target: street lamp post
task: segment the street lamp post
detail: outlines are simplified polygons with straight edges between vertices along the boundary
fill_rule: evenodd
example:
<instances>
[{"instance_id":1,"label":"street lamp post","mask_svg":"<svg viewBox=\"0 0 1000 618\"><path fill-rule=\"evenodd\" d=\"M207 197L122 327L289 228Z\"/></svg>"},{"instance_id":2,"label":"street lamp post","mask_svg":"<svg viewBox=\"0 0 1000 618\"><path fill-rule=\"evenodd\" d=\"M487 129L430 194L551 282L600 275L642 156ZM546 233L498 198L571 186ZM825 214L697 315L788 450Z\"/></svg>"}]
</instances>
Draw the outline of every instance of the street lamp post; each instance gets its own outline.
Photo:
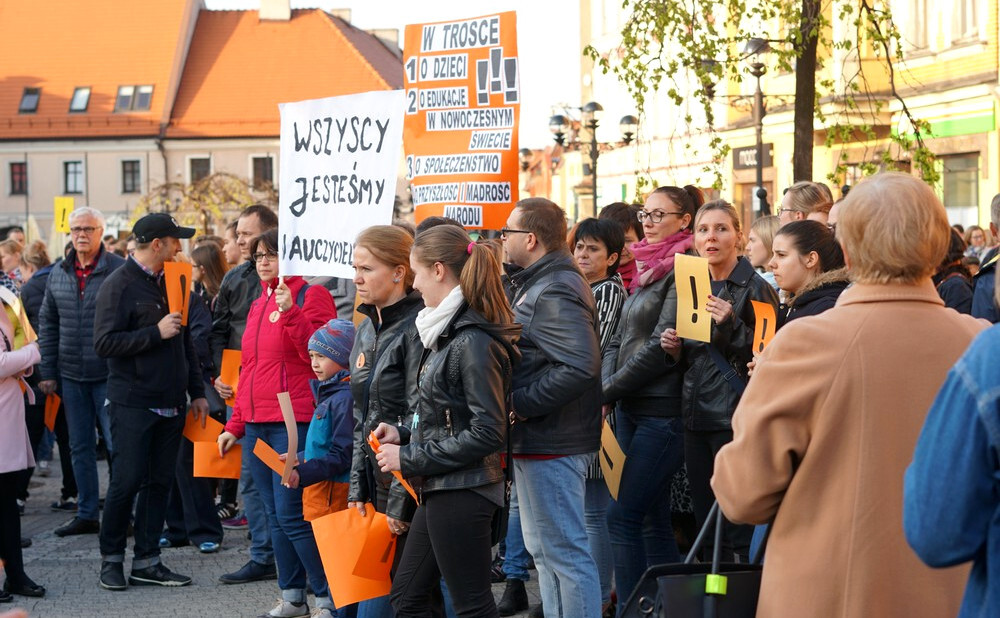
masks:
<instances>
[{"instance_id":1,"label":"street lamp post","mask_svg":"<svg viewBox=\"0 0 1000 618\"><path fill-rule=\"evenodd\" d=\"M590 101L580 108L580 125L589 132L589 141L584 143L577 139L567 143L567 135L573 125L572 121L564 115L553 115L549 121L549 127L557 144L569 148L582 148L585 144L590 164L589 169L591 180L592 202L592 216L597 216L597 190L598 184L597 165L602 145L597 140L596 133L604 107L596 101ZM637 130L638 120L634 115L626 115L618 122L622 135L622 141L626 146L635 140Z\"/></svg>"},{"instance_id":2,"label":"street lamp post","mask_svg":"<svg viewBox=\"0 0 1000 618\"><path fill-rule=\"evenodd\" d=\"M764 98L761 86L761 78L766 72L766 66L759 59L750 64L750 74L756 78L756 86L754 96L753 116L756 134L756 195L759 201L759 216L769 216L771 212L767 199L767 192L763 183L763 119L766 113L764 106ZM746 47L747 54L757 57L761 54L769 50L768 40L756 37L749 40Z\"/></svg>"}]
</instances>

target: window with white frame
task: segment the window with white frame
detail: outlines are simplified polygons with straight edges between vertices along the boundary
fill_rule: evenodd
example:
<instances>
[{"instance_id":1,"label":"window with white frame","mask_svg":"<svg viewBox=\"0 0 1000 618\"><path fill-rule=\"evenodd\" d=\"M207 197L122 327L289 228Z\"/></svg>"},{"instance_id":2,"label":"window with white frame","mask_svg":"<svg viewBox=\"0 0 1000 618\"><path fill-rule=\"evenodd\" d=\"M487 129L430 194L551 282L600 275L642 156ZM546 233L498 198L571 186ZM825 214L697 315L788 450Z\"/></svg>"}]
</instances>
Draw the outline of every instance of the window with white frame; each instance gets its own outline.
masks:
<instances>
[{"instance_id":1,"label":"window with white frame","mask_svg":"<svg viewBox=\"0 0 1000 618\"><path fill-rule=\"evenodd\" d=\"M211 174L211 159L208 157L192 157L188 159L189 183L193 184L207 177Z\"/></svg>"},{"instance_id":2,"label":"window with white frame","mask_svg":"<svg viewBox=\"0 0 1000 618\"><path fill-rule=\"evenodd\" d=\"M273 184L273 157L270 155L256 156L252 157L252 185L255 190L263 190Z\"/></svg>"},{"instance_id":3,"label":"window with white frame","mask_svg":"<svg viewBox=\"0 0 1000 618\"><path fill-rule=\"evenodd\" d=\"M951 17L952 21L951 36L952 43L957 43L966 42L978 38L981 12L980 14L979 0L954 0L954 9Z\"/></svg>"},{"instance_id":4,"label":"window with white frame","mask_svg":"<svg viewBox=\"0 0 1000 618\"><path fill-rule=\"evenodd\" d=\"M949 221L954 224L959 223L965 225L976 223L978 219L979 199L980 153L968 153L966 154L942 155L937 159L941 174L941 198L948 214Z\"/></svg>"},{"instance_id":5,"label":"window with white frame","mask_svg":"<svg viewBox=\"0 0 1000 618\"><path fill-rule=\"evenodd\" d=\"M138 160L121 160L122 178L122 193L141 193L141 162Z\"/></svg>"},{"instance_id":6,"label":"window with white frame","mask_svg":"<svg viewBox=\"0 0 1000 618\"><path fill-rule=\"evenodd\" d=\"M892 0L891 4L893 20L901 35L904 52L914 52L927 49L929 45L929 39L928 0Z\"/></svg>"},{"instance_id":7,"label":"window with white frame","mask_svg":"<svg viewBox=\"0 0 1000 618\"><path fill-rule=\"evenodd\" d=\"M64 171L64 194L82 194L84 191L84 174L83 161L66 161L63 163Z\"/></svg>"}]
</instances>

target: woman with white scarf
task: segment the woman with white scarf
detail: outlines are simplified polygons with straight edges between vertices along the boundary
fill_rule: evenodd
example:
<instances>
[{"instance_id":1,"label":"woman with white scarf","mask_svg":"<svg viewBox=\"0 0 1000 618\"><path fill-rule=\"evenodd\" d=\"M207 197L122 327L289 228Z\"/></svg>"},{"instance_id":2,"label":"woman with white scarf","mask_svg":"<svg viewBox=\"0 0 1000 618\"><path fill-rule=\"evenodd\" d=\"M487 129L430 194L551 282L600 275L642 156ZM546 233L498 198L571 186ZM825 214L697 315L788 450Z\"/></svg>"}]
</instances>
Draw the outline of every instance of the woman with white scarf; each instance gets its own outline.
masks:
<instances>
[{"instance_id":1,"label":"woman with white scarf","mask_svg":"<svg viewBox=\"0 0 1000 618\"><path fill-rule=\"evenodd\" d=\"M377 456L382 472L401 471L421 497L392 585L391 601L398 618L427 615L433 589L444 576L457 616L498 616L490 584L491 526L495 514L504 504L500 452L507 437L508 419L506 400L510 389L513 365L520 357L515 345L519 332L503 291L498 260L488 247L473 242L462 228L440 225L417 235L409 260L415 274L414 287L422 293L426 307L417 315L416 326L425 350L419 369L419 392L410 426L380 424L375 432L382 446Z\"/></svg>"}]
</instances>

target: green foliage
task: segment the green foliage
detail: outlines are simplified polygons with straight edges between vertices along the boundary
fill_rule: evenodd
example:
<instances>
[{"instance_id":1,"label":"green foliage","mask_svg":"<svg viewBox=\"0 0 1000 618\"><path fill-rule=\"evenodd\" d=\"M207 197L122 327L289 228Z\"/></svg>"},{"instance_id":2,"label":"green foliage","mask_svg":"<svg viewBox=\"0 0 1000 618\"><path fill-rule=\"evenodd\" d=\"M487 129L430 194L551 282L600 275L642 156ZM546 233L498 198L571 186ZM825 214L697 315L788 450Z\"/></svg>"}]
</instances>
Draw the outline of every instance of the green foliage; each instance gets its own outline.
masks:
<instances>
[{"instance_id":1,"label":"green foliage","mask_svg":"<svg viewBox=\"0 0 1000 618\"><path fill-rule=\"evenodd\" d=\"M771 51L761 58L772 72L793 72L806 36L816 34L818 42L814 122L826 132L826 147L863 146L867 158L859 168L865 175L910 162L928 183L937 183L939 175L923 138L929 134L929 123L916 119L897 90L897 64L902 58L902 38L889 9L889 0L831 0L812 18L804 17L801 3L787 0L624 0L622 6L630 15L622 31L619 49L601 50L589 45L583 51L605 74L612 73L626 86L642 118L651 92L662 92L684 123L688 136L709 132L712 164L705 169L716 188L721 187L729 148L718 135L716 86L729 83L729 91L742 92L744 82L754 79L749 72L750 59L744 51L748 41L755 36L767 37L763 30L780 23L779 32L770 32ZM883 125L890 101L895 101L905 122L888 132L875 130ZM823 66L835 56L845 58L841 74L830 76ZM829 180L842 183L848 168L845 152ZM739 96L726 98L749 109L752 101ZM830 16L842 26L843 37L835 38ZM873 88L872 81L880 82L888 76L889 90ZM701 111L692 115L692 104Z\"/></svg>"}]
</instances>

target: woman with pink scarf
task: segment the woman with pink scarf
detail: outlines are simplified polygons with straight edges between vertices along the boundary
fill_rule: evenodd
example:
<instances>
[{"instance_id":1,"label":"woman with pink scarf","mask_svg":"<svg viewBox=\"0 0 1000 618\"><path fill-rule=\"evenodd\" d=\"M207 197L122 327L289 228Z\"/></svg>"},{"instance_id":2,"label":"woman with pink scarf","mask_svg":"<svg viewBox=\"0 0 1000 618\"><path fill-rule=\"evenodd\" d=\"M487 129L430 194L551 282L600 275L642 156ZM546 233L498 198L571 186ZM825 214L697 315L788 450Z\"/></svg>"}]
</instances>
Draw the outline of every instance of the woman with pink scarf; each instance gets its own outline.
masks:
<instances>
[{"instance_id":1,"label":"woman with pink scarf","mask_svg":"<svg viewBox=\"0 0 1000 618\"><path fill-rule=\"evenodd\" d=\"M705 202L701 192L693 186L656 188L637 215L643 225L644 239L630 247L637 263L637 272L630 285L631 294L623 307L618 328L603 357L603 398L606 406L616 406L616 434L627 458L620 484L618 498L609 504L608 518L620 612L643 572L651 565L676 562L680 559L671 524L670 481L684 463L683 428L681 414L683 371L679 365L668 366L659 343L660 333L675 326L677 303L673 267L676 254L689 252L694 244L691 226L697 210Z\"/></svg>"}]
</instances>

